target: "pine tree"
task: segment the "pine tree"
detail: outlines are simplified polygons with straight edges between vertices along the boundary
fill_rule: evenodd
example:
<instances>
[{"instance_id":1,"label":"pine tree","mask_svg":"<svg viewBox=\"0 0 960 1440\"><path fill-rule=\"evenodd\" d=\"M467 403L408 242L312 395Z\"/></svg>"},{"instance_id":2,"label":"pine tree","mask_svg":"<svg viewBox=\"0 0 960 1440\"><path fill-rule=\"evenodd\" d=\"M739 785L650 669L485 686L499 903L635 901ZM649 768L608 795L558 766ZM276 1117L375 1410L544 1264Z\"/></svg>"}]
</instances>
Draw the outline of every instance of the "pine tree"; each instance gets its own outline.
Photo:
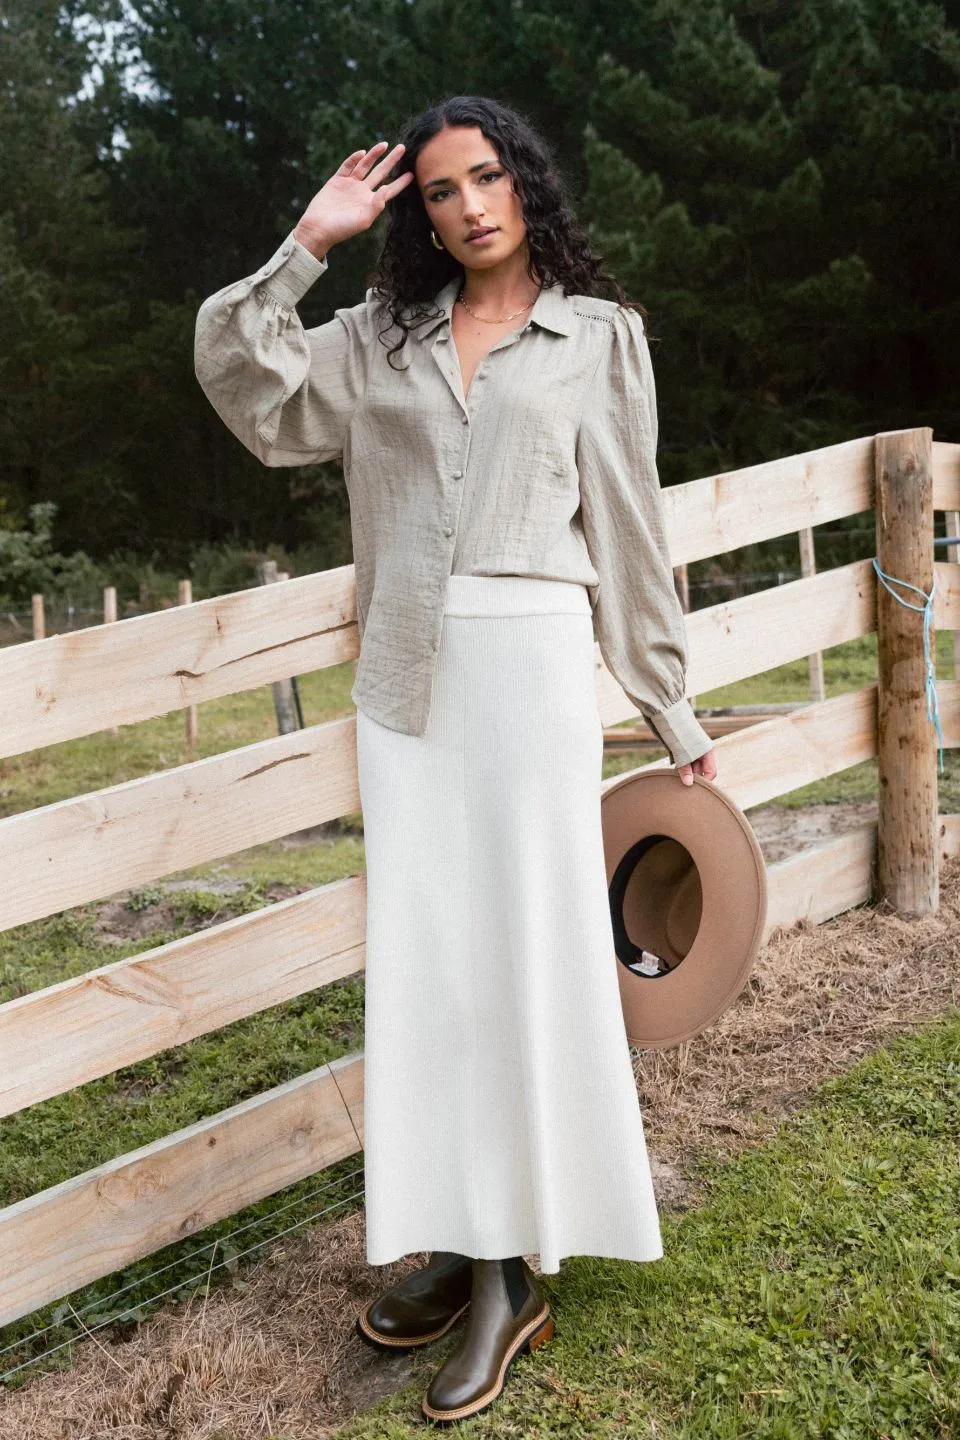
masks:
<instances>
[{"instance_id":1,"label":"pine tree","mask_svg":"<svg viewBox=\"0 0 960 1440\"><path fill-rule=\"evenodd\" d=\"M800 7L774 0L720 5L713 0L661 0L653 7L634 0L609 51L599 58L585 139L589 179L583 206L597 244L607 253L620 278L650 311L661 405L670 421L661 431L661 468L666 480L705 474L901 425L933 424L941 439L957 436L956 289L949 268L958 248L956 135L959 38L936 6L878 0Z\"/></svg>"}]
</instances>

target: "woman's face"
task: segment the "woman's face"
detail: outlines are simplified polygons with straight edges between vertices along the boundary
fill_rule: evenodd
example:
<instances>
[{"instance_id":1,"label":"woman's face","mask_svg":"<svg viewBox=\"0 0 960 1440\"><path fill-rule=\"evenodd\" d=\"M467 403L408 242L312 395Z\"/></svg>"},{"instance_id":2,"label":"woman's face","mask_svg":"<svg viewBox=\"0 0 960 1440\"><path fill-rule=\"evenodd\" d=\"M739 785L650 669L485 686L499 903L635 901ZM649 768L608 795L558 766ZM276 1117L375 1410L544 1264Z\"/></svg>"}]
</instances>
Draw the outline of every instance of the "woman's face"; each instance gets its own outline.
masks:
<instances>
[{"instance_id":1,"label":"woman's face","mask_svg":"<svg viewBox=\"0 0 960 1440\"><path fill-rule=\"evenodd\" d=\"M514 189L511 175L500 165L496 151L478 127L446 127L422 147L413 166L430 224L447 250L467 268L488 269L502 262L526 241L526 231L520 199ZM479 228L492 231L487 238L471 241L466 237Z\"/></svg>"}]
</instances>

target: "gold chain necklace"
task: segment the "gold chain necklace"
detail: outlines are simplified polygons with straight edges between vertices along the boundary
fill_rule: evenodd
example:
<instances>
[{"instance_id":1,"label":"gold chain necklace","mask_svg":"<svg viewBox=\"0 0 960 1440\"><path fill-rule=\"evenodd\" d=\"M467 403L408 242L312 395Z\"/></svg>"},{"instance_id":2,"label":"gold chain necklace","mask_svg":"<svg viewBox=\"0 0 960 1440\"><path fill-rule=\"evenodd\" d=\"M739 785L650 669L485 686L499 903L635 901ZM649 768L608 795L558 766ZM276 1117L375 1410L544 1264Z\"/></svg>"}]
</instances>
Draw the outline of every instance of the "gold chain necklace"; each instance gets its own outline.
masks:
<instances>
[{"instance_id":1,"label":"gold chain necklace","mask_svg":"<svg viewBox=\"0 0 960 1440\"><path fill-rule=\"evenodd\" d=\"M508 316L497 319L492 319L478 315L466 301L461 290L456 298L473 317L485 323L492 323L496 324L505 323L509 320L515 318L531 308L536 302L536 298L517 311Z\"/></svg>"}]
</instances>

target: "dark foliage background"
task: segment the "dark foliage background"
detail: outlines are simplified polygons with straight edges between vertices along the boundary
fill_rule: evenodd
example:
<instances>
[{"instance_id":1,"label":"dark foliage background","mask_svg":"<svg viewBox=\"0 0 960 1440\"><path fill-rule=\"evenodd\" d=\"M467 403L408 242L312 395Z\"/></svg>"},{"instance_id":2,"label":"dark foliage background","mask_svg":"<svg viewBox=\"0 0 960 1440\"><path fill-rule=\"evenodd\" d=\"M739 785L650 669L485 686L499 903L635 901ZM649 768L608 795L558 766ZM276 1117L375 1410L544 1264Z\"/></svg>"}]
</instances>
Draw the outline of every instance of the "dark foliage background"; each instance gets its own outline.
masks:
<instances>
[{"instance_id":1,"label":"dark foliage background","mask_svg":"<svg viewBox=\"0 0 960 1440\"><path fill-rule=\"evenodd\" d=\"M548 135L573 186L579 213L609 267L651 314L661 427L660 472L664 484L887 429L930 424L937 439L960 440L960 167L960 7L902 0L496 0L189 0L5 0L0 48L0 529L24 532L35 503L55 504L54 544L100 559L121 549L176 566L202 545L312 547L327 565L350 560L345 491L335 466L273 472L259 465L226 431L197 386L192 365L193 318L203 297L263 263L346 152L396 136L407 118L446 93L489 93L517 106ZM384 220L335 254L328 273L300 306L307 325L361 299Z\"/></svg>"}]
</instances>

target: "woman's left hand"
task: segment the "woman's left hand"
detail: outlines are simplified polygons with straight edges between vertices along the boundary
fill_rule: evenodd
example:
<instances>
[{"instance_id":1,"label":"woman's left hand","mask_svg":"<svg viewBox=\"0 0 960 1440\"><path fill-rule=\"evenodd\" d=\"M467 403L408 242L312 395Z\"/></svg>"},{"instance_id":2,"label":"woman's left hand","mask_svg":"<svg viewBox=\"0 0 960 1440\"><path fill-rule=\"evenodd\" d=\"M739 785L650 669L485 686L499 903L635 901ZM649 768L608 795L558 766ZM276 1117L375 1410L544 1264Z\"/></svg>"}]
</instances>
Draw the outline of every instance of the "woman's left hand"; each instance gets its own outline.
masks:
<instances>
[{"instance_id":1,"label":"woman's left hand","mask_svg":"<svg viewBox=\"0 0 960 1440\"><path fill-rule=\"evenodd\" d=\"M716 779L718 772L715 748L712 748L703 755L688 763L676 767L679 776L684 784L693 785L693 774L697 773L709 780Z\"/></svg>"}]
</instances>

